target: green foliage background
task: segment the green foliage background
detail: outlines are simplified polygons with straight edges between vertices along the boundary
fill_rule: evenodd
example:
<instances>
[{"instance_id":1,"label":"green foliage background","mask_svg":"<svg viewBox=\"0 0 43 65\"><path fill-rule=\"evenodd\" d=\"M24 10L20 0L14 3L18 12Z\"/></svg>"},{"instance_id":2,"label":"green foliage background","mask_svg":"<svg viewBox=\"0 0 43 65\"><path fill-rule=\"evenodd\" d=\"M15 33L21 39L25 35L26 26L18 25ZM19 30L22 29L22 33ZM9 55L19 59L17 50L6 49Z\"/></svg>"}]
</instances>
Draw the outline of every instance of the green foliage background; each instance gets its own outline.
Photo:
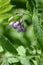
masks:
<instances>
[{"instance_id":1,"label":"green foliage background","mask_svg":"<svg viewBox=\"0 0 43 65\"><path fill-rule=\"evenodd\" d=\"M0 65L43 65L43 0L0 0ZM25 31L27 32L20 32L20 33L15 30L15 29L10 26L9 27L9 23L13 21L16 21L22 18L23 19L23 23L27 30ZM9 20L10 16L11 17L14 16L14 17L10 22ZM18 13L19 12L19 14L15 14Z\"/></svg>"}]
</instances>

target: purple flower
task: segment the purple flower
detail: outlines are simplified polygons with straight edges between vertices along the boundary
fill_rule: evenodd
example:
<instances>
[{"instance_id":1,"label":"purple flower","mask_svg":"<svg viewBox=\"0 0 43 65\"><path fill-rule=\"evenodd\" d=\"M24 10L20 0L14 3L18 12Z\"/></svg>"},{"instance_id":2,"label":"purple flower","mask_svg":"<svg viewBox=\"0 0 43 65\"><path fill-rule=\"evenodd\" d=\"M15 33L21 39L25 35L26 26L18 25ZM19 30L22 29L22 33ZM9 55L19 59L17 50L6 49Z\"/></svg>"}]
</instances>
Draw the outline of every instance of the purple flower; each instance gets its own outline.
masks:
<instances>
[{"instance_id":1,"label":"purple flower","mask_svg":"<svg viewBox=\"0 0 43 65\"><path fill-rule=\"evenodd\" d=\"M14 28L18 28L17 27L19 23L18 21L14 23L13 26Z\"/></svg>"},{"instance_id":2,"label":"purple flower","mask_svg":"<svg viewBox=\"0 0 43 65\"><path fill-rule=\"evenodd\" d=\"M17 28L17 26L21 25L23 20L21 18L20 21L18 21L14 22L14 21L9 24L11 26L15 28Z\"/></svg>"},{"instance_id":3,"label":"purple flower","mask_svg":"<svg viewBox=\"0 0 43 65\"><path fill-rule=\"evenodd\" d=\"M17 31L17 32L21 32L22 28L21 30L21 26L18 26Z\"/></svg>"},{"instance_id":4,"label":"purple flower","mask_svg":"<svg viewBox=\"0 0 43 65\"><path fill-rule=\"evenodd\" d=\"M16 27L18 32L24 31L22 32L26 32L26 28L22 25L23 20L21 18L19 21L13 22L15 21L11 22L10 23L9 25L16 29Z\"/></svg>"},{"instance_id":5,"label":"purple flower","mask_svg":"<svg viewBox=\"0 0 43 65\"><path fill-rule=\"evenodd\" d=\"M9 25L12 26L14 24L14 20L13 22L10 22Z\"/></svg>"},{"instance_id":6,"label":"purple flower","mask_svg":"<svg viewBox=\"0 0 43 65\"><path fill-rule=\"evenodd\" d=\"M20 25L22 26L18 26L17 31L18 32L22 32L20 31L26 32L26 28L23 27L25 26Z\"/></svg>"},{"instance_id":7,"label":"purple flower","mask_svg":"<svg viewBox=\"0 0 43 65\"><path fill-rule=\"evenodd\" d=\"M17 27L19 23L18 21L16 22L11 22L9 25L15 28L17 28Z\"/></svg>"}]
</instances>

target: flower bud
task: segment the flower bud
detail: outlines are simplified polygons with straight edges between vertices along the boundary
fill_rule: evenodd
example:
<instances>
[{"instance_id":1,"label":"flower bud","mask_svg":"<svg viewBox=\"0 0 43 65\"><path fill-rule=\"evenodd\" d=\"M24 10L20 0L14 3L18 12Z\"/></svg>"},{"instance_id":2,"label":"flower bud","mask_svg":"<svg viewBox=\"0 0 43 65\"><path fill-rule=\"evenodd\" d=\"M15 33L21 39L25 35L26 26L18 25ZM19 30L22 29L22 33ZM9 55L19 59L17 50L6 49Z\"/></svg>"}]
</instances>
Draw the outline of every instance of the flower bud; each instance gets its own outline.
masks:
<instances>
[{"instance_id":1,"label":"flower bud","mask_svg":"<svg viewBox=\"0 0 43 65\"><path fill-rule=\"evenodd\" d=\"M20 25L23 21L21 18L19 22L20 22Z\"/></svg>"}]
</instances>

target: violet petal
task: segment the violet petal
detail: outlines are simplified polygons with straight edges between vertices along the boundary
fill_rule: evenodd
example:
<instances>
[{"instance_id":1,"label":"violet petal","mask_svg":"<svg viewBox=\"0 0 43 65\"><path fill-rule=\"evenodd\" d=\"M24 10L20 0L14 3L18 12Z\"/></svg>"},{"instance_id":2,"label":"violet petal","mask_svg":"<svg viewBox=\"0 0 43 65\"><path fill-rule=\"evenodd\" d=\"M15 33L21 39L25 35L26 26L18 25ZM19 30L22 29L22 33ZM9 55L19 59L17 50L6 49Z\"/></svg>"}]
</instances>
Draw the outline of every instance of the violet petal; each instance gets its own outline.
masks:
<instances>
[{"instance_id":1,"label":"violet petal","mask_svg":"<svg viewBox=\"0 0 43 65\"><path fill-rule=\"evenodd\" d=\"M9 25L12 26L14 24L14 20L13 22L10 22Z\"/></svg>"},{"instance_id":2,"label":"violet petal","mask_svg":"<svg viewBox=\"0 0 43 65\"><path fill-rule=\"evenodd\" d=\"M21 30L21 27L18 27L17 30L17 32L21 32L22 28Z\"/></svg>"},{"instance_id":3,"label":"violet petal","mask_svg":"<svg viewBox=\"0 0 43 65\"><path fill-rule=\"evenodd\" d=\"M14 21L9 24L9 25L15 28L17 28L17 27L19 23L20 22L14 22Z\"/></svg>"},{"instance_id":4,"label":"violet petal","mask_svg":"<svg viewBox=\"0 0 43 65\"><path fill-rule=\"evenodd\" d=\"M16 28L18 26L19 22L17 22L13 24L13 27Z\"/></svg>"}]
</instances>

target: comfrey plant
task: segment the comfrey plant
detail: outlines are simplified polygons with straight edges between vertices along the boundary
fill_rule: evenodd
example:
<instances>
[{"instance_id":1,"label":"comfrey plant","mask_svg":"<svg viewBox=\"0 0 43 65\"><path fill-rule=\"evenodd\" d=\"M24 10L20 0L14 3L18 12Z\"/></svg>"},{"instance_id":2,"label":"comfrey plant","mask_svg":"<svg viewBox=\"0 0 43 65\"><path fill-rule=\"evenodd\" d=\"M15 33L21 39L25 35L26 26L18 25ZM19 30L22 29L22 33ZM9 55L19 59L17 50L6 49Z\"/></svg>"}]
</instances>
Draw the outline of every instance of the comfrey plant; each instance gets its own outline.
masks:
<instances>
[{"instance_id":1,"label":"comfrey plant","mask_svg":"<svg viewBox=\"0 0 43 65\"><path fill-rule=\"evenodd\" d=\"M15 21L10 22L9 25L16 29L17 29L18 32L22 32L20 31L26 32L26 29L22 23L23 23L23 19L19 19L21 20L15 22Z\"/></svg>"}]
</instances>

